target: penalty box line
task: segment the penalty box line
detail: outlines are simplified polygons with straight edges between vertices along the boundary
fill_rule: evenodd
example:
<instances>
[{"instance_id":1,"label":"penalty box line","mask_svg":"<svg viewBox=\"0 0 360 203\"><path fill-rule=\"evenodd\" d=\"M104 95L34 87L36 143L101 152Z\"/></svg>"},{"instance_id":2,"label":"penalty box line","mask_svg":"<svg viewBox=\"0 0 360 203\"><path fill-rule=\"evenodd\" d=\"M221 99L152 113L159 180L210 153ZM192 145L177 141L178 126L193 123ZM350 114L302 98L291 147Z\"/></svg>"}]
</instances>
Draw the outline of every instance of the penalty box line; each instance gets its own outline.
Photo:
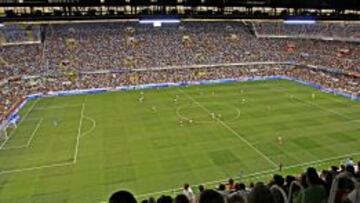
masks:
<instances>
[{"instance_id":1,"label":"penalty box line","mask_svg":"<svg viewBox=\"0 0 360 203\"><path fill-rule=\"evenodd\" d=\"M317 103L305 100L298 97L293 94L291 94L292 92L287 89L281 87L280 89L284 90L277 93L283 93L290 97L292 97L297 100L305 104L305 105L309 105L317 108L321 110L326 112L331 113L338 116L346 119L350 121L359 122L360 124L360 121L353 118L349 116L343 114L335 110L324 107L321 105ZM332 101L334 101L336 100L331 98Z\"/></svg>"},{"instance_id":2,"label":"penalty box line","mask_svg":"<svg viewBox=\"0 0 360 203\"><path fill-rule=\"evenodd\" d=\"M286 170L308 166L314 166L314 164L317 166L323 165L323 164L328 162L337 160L353 156L357 156L360 155L360 152L357 152L353 153L345 154L343 155L329 158L321 159L314 161L313 161L297 164L286 166L283 167L283 170ZM237 180L242 180L247 179L253 177L257 177L259 178L267 176L279 171L276 169L272 169L270 170L266 170L253 173L245 175L241 178L237 178ZM183 188L174 188L172 189L155 192L149 193L147 193L134 196L138 199L138 198L147 197L151 197L154 195L168 193L180 191ZM195 185L201 185L199 184L205 185L222 183L227 181L227 179L220 179L218 180L210 181L198 184L192 184Z\"/></svg>"},{"instance_id":3,"label":"penalty box line","mask_svg":"<svg viewBox=\"0 0 360 203\"><path fill-rule=\"evenodd\" d=\"M77 139L75 147L75 151L74 153L73 160L71 161L53 164L37 166L33 167L24 168L8 170L0 171L0 175L10 174L15 173L31 171L36 170L52 168L59 167L74 165L76 164L79 150L80 141L81 135L81 131L83 120L85 116L84 115L85 107L85 103L82 104L82 110L81 108L79 123Z\"/></svg>"},{"instance_id":4,"label":"penalty box line","mask_svg":"<svg viewBox=\"0 0 360 203\"><path fill-rule=\"evenodd\" d=\"M0 151L6 150L19 149L25 148L29 147L39 128L43 121L43 118L41 118L38 122L34 130L31 135L28 139L27 143L23 145L13 147L9 147L1 148Z\"/></svg>"},{"instance_id":5,"label":"penalty box line","mask_svg":"<svg viewBox=\"0 0 360 203\"><path fill-rule=\"evenodd\" d=\"M27 117L34 108L40 99L38 99L38 101L37 99L25 114L20 121L17 127L19 127ZM5 140L0 146L0 150L3 149L3 148L6 144L16 131L16 129L14 129L10 134L6 140L5 138Z\"/></svg>"},{"instance_id":6,"label":"penalty box line","mask_svg":"<svg viewBox=\"0 0 360 203\"><path fill-rule=\"evenodd\" d=\"M237 132L231 127L223 121L218 118L216 118L214 119L224 127L230 131L230 132L236 136L242 141L256 152L274 167L278 168L278 164L277 164L253 145L246 139ZM186 96L196 104L202 109L210 115L211 113L212 112L187 93L181 89L179 89L180 92Z\"/></svg>"}]
</instances>

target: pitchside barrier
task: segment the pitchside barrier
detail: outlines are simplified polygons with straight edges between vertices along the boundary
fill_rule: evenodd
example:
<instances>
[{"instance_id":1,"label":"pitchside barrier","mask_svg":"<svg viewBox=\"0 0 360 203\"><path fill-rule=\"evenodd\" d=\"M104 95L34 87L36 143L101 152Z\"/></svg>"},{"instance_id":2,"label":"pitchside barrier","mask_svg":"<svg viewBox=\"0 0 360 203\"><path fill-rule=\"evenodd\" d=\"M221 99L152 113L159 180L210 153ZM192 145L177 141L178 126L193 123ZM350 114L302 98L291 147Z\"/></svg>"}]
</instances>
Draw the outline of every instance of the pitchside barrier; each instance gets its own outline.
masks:
<instances>
[{"instance_id":1,"label":"pitchside barrier","mask_svg":"<svg viewBox=\"0 0 360 203\"><path fill-rule=\"evenodd\" d=\"M77 95L88 94L96 94L108 92L121 91L125 91L145 89L150 89L170 87L178 87L192 85L198 85L219 84L241 82L251 81L274 80L283 79L297 82L304 85L310 86L324 92L349 98L355 101L360 101L360 95L355 95L339 90L330 89L317 84L307 82L290 77L284 76L256 76L252 77L248 77L234 78L215 80L188 81L186 81L175 83L155 83L139 85L121 86L114 88L106 88L86 89L80 90L58 91L51 91L45 94L41 93L28 95L24 101L16 108L3 124L0 124L0 129L4 129L7 125L7 124L20 121L20 117L17 113L30 101L39 98L61 96Z\"/></svg>"}]
</instances>

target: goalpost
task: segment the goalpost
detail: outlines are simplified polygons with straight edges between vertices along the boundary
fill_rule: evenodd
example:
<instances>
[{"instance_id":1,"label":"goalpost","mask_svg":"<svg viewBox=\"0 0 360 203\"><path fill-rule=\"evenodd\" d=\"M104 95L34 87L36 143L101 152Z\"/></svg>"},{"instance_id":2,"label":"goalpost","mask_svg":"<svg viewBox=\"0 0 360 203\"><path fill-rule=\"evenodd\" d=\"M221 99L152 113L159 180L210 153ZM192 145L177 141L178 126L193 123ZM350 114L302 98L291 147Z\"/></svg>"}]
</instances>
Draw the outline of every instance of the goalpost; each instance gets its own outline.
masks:
<instances>
[{"instance_id":1,"label":"goalpost","mask_svg":"<svg viewBox=\"0 0 360 203\"><path fill-rule=\"evenodd\" d=\"M9 124L5 125L1 128L0 129L0 141L3 141L8 139L8 132L10 132L16 129L17 127L16 123L7 123Z\"/></svg>"},{"instance_id":2,"label":"goalpost","mask_svg":"<svg viewBox=\"0 0 360 203\"><path fill-rule=\"evenodd\" d=\"M0 141L3 141L8 139L7 132L6 128L1 128L0 131Z\"/></svg>"}]
</instances>

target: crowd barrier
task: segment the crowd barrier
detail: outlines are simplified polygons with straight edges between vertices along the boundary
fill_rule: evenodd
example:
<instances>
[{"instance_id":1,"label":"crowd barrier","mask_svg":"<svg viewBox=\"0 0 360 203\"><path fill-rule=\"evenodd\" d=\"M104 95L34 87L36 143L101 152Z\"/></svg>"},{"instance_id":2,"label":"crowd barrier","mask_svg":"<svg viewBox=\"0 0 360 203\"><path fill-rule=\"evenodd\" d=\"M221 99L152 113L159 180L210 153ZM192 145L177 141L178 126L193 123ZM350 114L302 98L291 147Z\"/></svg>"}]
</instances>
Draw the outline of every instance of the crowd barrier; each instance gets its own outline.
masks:
<instances>
[{"instance_id":1,"label":"crowd barrier","mask_svg":"<svg viewBox=\"0 0 360 203\"><path fill-rule=\"evenodd\" d=\"M27 97L13 112L7 119L4 123L19 122L21 117L17 114L28 102L34 99L45 97L64 96L74 95L93 94L97 94L106 92L121 91L125 91L145 89L155 89L160 88L181 86L196 85L200 85L219 84L241 82L253 81L274 80L283 79L297 82L298 83L315 88L323 92L329 93L345 97L356 101L360 101L360 95L353 95L349 93L340 90L336 90L328 88L323 87L320 85L313 83L306 82L295 78L284 76L257 76L253 77L248 77L234 78L215 80L189 81L185 81L174 83L156 83L137 85L124 86L120 86L115 88L106 88L86 89L80 90L58 91L51 91L45 94L41 93L29 95ZM6 124L1 124L0 129L4 128Z\"/></svg>"}]
</instances>

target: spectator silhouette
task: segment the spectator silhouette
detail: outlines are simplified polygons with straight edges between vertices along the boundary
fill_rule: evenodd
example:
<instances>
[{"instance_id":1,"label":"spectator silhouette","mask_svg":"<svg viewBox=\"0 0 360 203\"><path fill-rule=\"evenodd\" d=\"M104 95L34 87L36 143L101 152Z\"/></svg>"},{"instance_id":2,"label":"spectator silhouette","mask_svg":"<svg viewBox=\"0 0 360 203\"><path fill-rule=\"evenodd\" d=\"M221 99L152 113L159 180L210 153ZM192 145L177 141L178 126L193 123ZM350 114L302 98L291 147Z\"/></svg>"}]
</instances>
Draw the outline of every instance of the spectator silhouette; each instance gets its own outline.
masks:
<instances>
[{"instance_id":1,"label":"spectator silhouette","mask_svg":"<svg viewBox=\"0 0 360 203\"><path fill-rule=\"evenodd\" d=\"M134 197L130 192L124 191L120 191L113 193L110 198L108 203L137 203L136 199Z\"/></svg>"}]
</instances>

